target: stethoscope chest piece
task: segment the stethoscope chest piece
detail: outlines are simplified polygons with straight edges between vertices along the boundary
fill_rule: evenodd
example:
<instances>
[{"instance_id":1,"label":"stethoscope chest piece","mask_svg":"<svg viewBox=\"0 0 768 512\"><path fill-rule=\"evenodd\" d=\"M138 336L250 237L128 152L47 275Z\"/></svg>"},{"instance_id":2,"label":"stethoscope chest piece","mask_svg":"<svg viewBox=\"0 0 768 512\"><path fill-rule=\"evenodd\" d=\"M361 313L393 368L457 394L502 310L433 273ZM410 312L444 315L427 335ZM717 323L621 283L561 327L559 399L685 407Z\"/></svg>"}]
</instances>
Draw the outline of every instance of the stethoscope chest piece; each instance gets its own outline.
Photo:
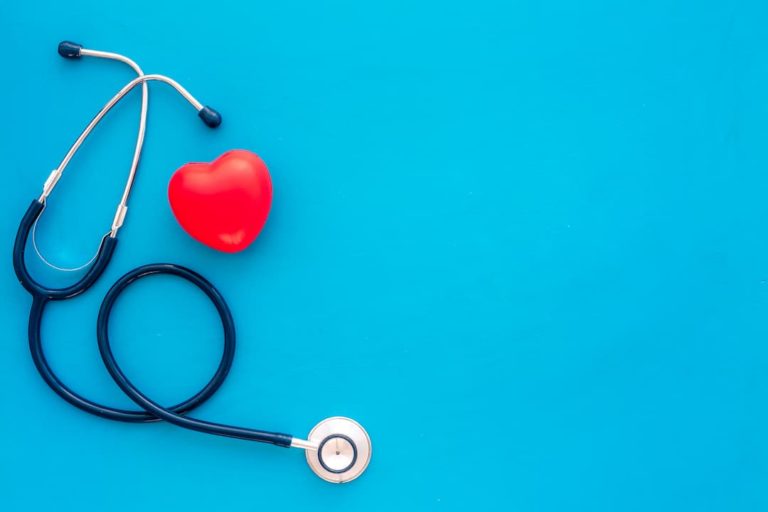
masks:
<instances>
[{"instance_id":1,"label":"stethoscope chest piece","mask_svg":"<svg viewBox=\"0 0 768 512\"><path fill-rule=\"evenodd\" d=\"M318 446L316 450L306 450L306 456L309 466L320 478L333 483L345 483L353 480L362 474L369 464L372 453L371 442L367 433L360 424L349 418L337 416L323 420L313 428L309 435L308 441Z\"/></svg>"}]
</instances>

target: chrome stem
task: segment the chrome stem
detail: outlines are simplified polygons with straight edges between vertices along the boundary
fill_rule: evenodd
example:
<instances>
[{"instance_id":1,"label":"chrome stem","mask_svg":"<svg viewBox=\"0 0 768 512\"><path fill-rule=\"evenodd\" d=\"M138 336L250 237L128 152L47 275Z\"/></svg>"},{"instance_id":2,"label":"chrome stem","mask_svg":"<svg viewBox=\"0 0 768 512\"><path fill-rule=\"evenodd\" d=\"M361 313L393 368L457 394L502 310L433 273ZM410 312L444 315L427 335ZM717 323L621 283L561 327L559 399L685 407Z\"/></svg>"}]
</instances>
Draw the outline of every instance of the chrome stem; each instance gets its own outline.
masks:
<instances>
[{"instance_id":1,"label":"chrome stem","mask_svg":"<svg viewBox=\"0 0 768 512\"><path fill-rule=\"evenodd\" d=\"M291 448L298 448L313 451L317 451L320 445L311 441L297 438L293 438L291 442Z\"/></svg>"}]
</instances>

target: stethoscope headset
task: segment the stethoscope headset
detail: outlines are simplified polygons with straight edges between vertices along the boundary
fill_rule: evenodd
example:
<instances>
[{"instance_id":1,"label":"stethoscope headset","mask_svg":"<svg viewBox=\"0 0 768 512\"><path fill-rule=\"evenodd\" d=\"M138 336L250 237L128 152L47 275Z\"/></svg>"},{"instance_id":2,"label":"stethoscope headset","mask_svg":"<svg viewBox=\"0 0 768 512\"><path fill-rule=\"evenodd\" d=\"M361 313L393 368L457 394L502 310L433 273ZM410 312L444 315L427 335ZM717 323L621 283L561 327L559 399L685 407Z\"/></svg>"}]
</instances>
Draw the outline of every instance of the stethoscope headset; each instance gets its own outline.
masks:
<instances>
[{"instance_id":1,"label":"stethoscope headset","mask_svg":"<svg viewBox=\"0 0 768 512\"><path fill-rule=\"evenodd\" d=\"M41 340L41 324L46 305L50 302L73 298L87 291L100 277L109 263L117 245L117 235L127 213L127 203L143 148L148 104L148 81L159 81L170 85L198 111L198 115L207 126L215 128L221 124L221 115L210 107L204 106L177 82L166 76L154 74L145 75L140 67L131 59L115 53L90 50L72 42L62 42L57 49L62 57L73 59L87 56L120 61L131 67L138 75L111 98L90 122L70 148L61 163L45 181L42 194L30 204L19 225L13 251L13 266L20 283L33 297L27 331L31 355L38 372L49 387L70 404L86 412L106 419L127 422L144 423L162 420L181 427L205 433L277 445L304 449L309 466L319 476L328 482L343 483L357 478L367 467L372 454L370 438L361 425L349 418L334 417L323 420L312 429L306 441L291 435L226 425L190 418L187 414L213 396L223 383L233 362L236 336L233 318L224 299L214 286L198 273L179 265L163 263L143 265L125 274L110 288L102 302L97 321L98 346L103 361L109 373L121 390L143 410L129 410L103 405L88 399L71 389L57 376L46 359ZM221 319L224 335L224 349L219 365L210 381L192 397L171 407L166 407L153 400L136 387L121 370L110 347L109 332L109 318L116 300L126 288L140 279L161 274L179 277L195 285L211 300ZM102 239L96 254L88 263L74 269L63 269L50 264L42 257L35 241L35 226L45 207L46 201L74 154L105 115L138 84L142 86L141 109L137 140L128 179L110 230ZM48 264L62 270L78 270L88 267L83 276L75 283L61 288L50 288L38 282L30 275L25 262L25 250L31 232L35 251Z\"/></svg>"}]
</instances>

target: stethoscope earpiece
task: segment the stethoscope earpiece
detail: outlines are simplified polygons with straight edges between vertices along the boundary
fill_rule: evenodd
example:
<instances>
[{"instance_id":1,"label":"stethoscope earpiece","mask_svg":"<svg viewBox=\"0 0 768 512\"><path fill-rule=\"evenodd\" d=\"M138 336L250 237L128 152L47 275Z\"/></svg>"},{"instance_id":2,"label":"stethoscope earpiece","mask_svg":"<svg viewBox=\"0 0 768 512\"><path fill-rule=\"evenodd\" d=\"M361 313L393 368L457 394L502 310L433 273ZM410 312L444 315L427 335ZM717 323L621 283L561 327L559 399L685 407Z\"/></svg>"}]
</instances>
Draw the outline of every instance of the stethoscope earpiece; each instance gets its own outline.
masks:
<instances>
[{"instance_id":1,"label":"stethoscope earpiece","mask_svg":"<svg viewBox=\"0 0 768 512\"><path fill-rule=\"evenodd\" d=\"M67 41L61 41L58 46L58 53L63 57L72 59L76 58L80 58L83 47L82 45L73 42Z\"/></svg>"},{"instance_id":2,"label":"stethoscope earpiece","mask_svg":"<svg viewBox=\"0 0 768 512\"><path fill-rule=\"evenodd\" d=\"M203 121L206 125L212 128L216 128L221 124L222 120L221 114L217 111L208 106L204 106L198 113L198 115Z\"/></svg>"}]
</instances>

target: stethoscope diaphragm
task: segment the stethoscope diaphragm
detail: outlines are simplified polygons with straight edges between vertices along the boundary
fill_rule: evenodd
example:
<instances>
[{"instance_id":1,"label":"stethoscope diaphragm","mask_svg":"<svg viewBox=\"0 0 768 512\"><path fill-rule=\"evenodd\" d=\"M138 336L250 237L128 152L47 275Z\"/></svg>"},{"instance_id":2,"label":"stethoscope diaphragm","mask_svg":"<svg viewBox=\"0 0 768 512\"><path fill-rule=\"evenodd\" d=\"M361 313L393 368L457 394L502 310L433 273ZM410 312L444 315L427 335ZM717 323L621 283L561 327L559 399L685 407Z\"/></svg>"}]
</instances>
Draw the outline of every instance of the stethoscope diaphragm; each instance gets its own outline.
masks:
<instances>
[{"instance_id":1,"label":"stethoscope diaphragm","mask_svg":"<svg viewBox=\"0 0 768 512\"><path fill-rule=\"evenodd\" d=\"M334 483L344 483L354 480L364 472L370 462L372 451L370 438L364 428L358 422L346 417L336 416L324 420L314 427L308 437L308 441L318 448L305 450L308 464L314 473L324 480Z\"/></svg>"}]
</instances>

